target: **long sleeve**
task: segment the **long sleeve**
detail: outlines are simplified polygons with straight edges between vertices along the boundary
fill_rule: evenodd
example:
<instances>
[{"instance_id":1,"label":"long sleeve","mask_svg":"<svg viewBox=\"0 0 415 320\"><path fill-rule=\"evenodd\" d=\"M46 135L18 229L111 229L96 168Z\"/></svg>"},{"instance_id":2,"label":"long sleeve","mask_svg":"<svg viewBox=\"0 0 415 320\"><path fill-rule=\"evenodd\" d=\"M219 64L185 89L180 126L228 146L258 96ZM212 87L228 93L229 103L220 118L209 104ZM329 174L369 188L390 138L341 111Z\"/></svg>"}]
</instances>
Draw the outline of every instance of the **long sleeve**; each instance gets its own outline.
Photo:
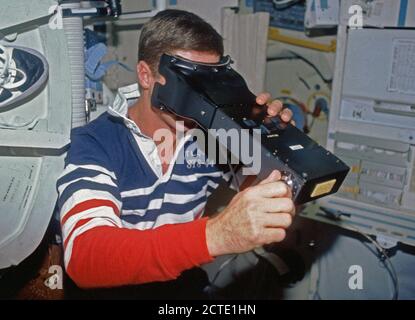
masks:
<instances>
[{"instance_id":1,"label":"long sleeve","mask_svg":"<svg viewBox=\"0 0 415 320\"><path fill-rule=\"evenodd\" d=\"M212 259L207 249L205 235L206 219L204 218L189 223L163 226L156 229L143 231L109 227L96 227L76 238L73 248L71 260L67 268L68 273L78 286L87 288L104 287L138 284L157 281L163 281L175 279L185 270L211 261Z\"/></svg>"},{"instance_id":2,"label":"long sleeve","mask_svg":"<svg viewBox=\"0 0 415 320\"><path fill-rule=\"evenodd\" d=\"M149 230L125 229L120 218L122 202L117 179L108 156L102 147L89 134L73 134L72 143L67 157L65 169L57 183L59 196L58 203L63 240L65 267L70 277L81 287L104 287L136 284L154 281L163 281L177 278L182 271L212 260L208 252L205 235L206 221L205 219L174 225L167 225Z\"/></svg>"}]
</instances>

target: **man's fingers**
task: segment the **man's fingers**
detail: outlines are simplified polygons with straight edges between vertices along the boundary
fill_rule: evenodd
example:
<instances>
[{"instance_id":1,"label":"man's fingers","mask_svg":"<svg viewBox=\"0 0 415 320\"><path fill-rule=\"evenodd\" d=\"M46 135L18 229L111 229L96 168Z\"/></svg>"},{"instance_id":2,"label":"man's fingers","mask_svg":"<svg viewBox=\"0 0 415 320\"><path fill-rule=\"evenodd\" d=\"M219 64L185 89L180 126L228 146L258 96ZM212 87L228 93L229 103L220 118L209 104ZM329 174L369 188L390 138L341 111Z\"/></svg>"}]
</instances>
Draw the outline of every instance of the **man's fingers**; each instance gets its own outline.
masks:
<instances>
[{"instance_id":1,"label":"man's fingers","mask_svg":"<svg viewBox=\"0 0 415 320\"><path fill-rule=\"evenodd\" d=\"M287 195L289 191L289 187L283 182L282 181L278 181L276 182L272 182L263 184L259 184L253 187L246 189L246 193L250 196L257 198L259 197L262 198L266 198L283 197Z\"/></svg>"},{"instance_id":2,"label":"man's fingers","mask_svg":"<svg viewBox=\"0 0 415 320\"><path fill-rule=\"evenodd\" d=\"M292 216L288 213L280 213L278 214L265 214L263 220L263 226L267 228L282 228L286 229L289 228L292 223Z\"/></svg>"},{"instance_id":3,"label":"man's fingers","mask_svg":"<svg viewBox=\"0 0 415 320\"><path fill-rule=\"evenodd\" d=\"M281 115L280 115L282 120L285 122L289 122L292 118L293 114L291 110L286 108L282 110Z\"/></svg>"},{"instance_id":4,"label":"man's fingers","mask_svg":"<svg viewBox=\"0 0 415 320\"><path fill-rule=\"evenodd\" d=\"M286 236L286 231L282 228L265 228L264 231L263 236L263 240L264 244L268 244L276 242L280 242L284 240Z\"/></svg>"},{"instance_id":5,"label":"man's fingers","mask_svg":"<svg viewBox=\"0 0 415 320\"><path fill-rule=\"evenodd\" d=\"M281 173L277 170L273 170L268 177L260 182L259 185L261 184L265 184L278 181L281 179Z\"/></svg>"},{"instance_id":6,"label":"man's fingers","mask_svg":"<svg viewBox=\"0 0 415 320\"><path fill-rule=\"evenodd\" d=\"M282 109L283 111L283 106L282 102L278 100L273 100L267 107L267 111L268 115L273 117L278 115L281 111Z\"/></svg>"},{"instance_id":7,"label":"man's fingers","mask_svg":"<svg viewBox=\"0 0 415 320\"><path fill-rule=\"evenodd\" d=\"M266 105L267 107L267 114L272 117L276 116L280 114L281 119L285 122L289 122L292 118L292 114L291 110L287 109L283 109L283 104L281 101L277 100L273 100L272 102L268 103L272 96L268 93L260 93L256 98L256 103L259 105Z\"/></svg>"},{"instance_id":8,"label":"man's fingers","mask_svg":"<svg viewBox=\"0 0 415 320\"><path fill-rule=\"evenodd\" d=\"M266 199L261 202L258 209L264 212L270 213L285 213L289 214L294 215L295 211L295 207L293 202L291 198L285 197L283 198L276 198Z\"/></svg>"},{"instance_id":9,"label":"man's fingers","mask_svg":"<svg viewBox=\"0 0 415 320\"><path fill-rule=\"evenodd\" d=\"M292 199L293 196L291 187L288 187L288 191L285 197Z\"/></svg>"},{"instance_id":10,"label":"man's fingers","mask_svg":"<svg viewBox=\"0 0 415 320\"><path fill-rule=\"evenodd\" d=\"M256 98L256 103L260 105L264 105L270 100L271 96L269 93L260 93Z\"/></svg>"}]
</instances>

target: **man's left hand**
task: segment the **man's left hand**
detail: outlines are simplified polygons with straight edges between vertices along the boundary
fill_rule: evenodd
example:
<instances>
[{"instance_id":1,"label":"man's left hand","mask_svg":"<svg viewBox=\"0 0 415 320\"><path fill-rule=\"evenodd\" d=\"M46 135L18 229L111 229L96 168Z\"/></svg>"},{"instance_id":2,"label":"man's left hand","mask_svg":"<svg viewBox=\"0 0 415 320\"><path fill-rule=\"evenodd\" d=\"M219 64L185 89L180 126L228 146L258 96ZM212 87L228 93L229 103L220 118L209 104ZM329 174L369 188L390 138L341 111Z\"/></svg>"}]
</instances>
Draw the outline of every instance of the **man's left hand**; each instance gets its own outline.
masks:
<instances>
[{"instance_id":1,"label":"man's left hand","mask_svg":"<svg viewBox=\"0 0 415 320\"><path fill-rule=\"evenodd\" d=\"M256 103L262 106L266 106L268 115L272 117L276 116L280 116L281 120L285 122L290 122L294 125L295 125L294 121L292 121L293 114L291 110L284 108L282 102L278 100L274 100L270 102L271 96L269 93L260 93L256 98Z\"/></svg>"}]
</instances>

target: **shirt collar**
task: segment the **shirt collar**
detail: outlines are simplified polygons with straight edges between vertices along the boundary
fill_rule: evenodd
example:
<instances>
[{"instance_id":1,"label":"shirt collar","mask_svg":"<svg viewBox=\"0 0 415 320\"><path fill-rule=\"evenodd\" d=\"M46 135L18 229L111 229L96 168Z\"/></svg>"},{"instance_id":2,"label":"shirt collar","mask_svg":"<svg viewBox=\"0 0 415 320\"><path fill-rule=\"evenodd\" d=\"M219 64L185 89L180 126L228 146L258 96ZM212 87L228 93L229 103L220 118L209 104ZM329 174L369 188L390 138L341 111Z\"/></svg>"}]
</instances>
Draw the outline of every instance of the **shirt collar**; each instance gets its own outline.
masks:
<instances>
[{"instance_id":1,"label":"shirt collar","mask_svg":"<svg viewBox=\"0 0 415 320\"><path fill-rule=\"evenodd\" d=\"M125 86L118 89L113 105L108 108L108 113L113 116L118 118L122 118L124 123L132 132L136 134L140 137L146 140L153 140L142 132L135 122L128 118L128 108L134 104L140 96L139 87L137 83L129 85ZM192 135L187 133L179 140L184 139L186 142L192 138Z\"/></svg>"},{"instance_id":2,"label":"shirt collar","mask_svg":"<svg viewBox=\"0 0 415 320\"><path fill-rule=\"evenodd\" d=\"M137 135L145 138L149 138L141 132L140 128L136 124L135 122L128 118L128 108L135 103L140 96L138 84L136 83L130 85L119 88L112 107L109 107L108 112L112 116L123 119L125 125Z\"/></svg>"}]
</instances>

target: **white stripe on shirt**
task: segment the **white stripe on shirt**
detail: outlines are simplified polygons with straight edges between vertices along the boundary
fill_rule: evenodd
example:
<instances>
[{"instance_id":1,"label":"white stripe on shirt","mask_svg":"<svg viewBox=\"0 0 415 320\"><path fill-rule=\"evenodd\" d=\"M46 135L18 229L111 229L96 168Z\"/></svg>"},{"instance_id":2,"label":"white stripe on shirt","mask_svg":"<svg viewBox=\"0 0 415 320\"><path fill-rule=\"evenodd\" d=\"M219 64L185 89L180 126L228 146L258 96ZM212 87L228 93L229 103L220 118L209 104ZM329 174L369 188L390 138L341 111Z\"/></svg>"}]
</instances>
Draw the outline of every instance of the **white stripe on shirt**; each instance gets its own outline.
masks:
<instances>
[{"instance_id":1,"label":"white stripe on shirt","mask_svg":"<svg viewBox=\"0 0 415 320\"><path fill-rule=\"evenodd\" d=\"M204 186L198 193L194 194L195 193L189 194L179 194L165 193L164 198L164 202L168 203L179 204L183 204L189 202L194 201L201 198L206 195L208 186L215 188L219 185L218 184L211 181L208 181Z\"/></svg>"},{"instance_id":2,"label":"white stripe on shirt","mask_svg":"<svg viewBox=\"0 0 415 320\"><path fill-rule=\"evenodd\" d=\"M99 199L109 200L113 202L120 210L123 204L115 198L110 192L87 189L82 189L73 193L71 197L67 199L65 203L62 206L60 211L61 221L67 213L74 207L78 204L84 202L88 200Z\"/></svg>"},{"instance_id":3,"label":"white stripe on shirt","mask_svg":"<svg viewBox=\"0 0 415 320\"><path fill-rule=\"evenodd\" d=\"M198 180L199 178L204 177L220 177L223 175L222 171L214 171L216 172L198 173L194 173L190 175L178 175L174 174L171 176L171 180L173 180L181 182L194 182Z\"/></svg>"},{"instance_id":4,"label":"white stripe on shirt","mask_svg":"<svg viewBox=\"0 0 415 320\"><path fill-rule=\"evenodd\" d=\"M72 184L81 180L86 181L97 182L95 183L103 184L115 187L117 187L117 186L109 176L105 174L99 174L93 177L81 177L70 181L66 183L59 186L58 191L61 195L67 187Z\"/></svg>"},{"instance_id":5,"label":"white stripe on shirt","mask_svg":"<svg viewBox=\"0 0 415 320\"><path fill-rule=\"evenodd\" d=\"M110 176L111 177L115 180L117 180L115 173L112 171L110 171L105 168L101 166L90 164L80 165L68 164L65 168L60 177L61 178L66 175L78 169L84 169L98 171Z\"/></svg>"},{"instance_id":6,"label":"white stripe on shirt","mask_svg":"<svg viewBox=\"0 0 415 320\"><path fill-rule=\"evenodd\" d=\"M189 194L179 194L165 193L163 199L155 199L150 201L148 208L144 209L139 209L123 210L122 213L124 215L131 215L144 216L148 210L152 210L161 209L164 203L180 204L184 204L188 202L194 201L199 199L211 192L207 192L208 187L216 188L219 184L212 181L208 181L202 188L198 193L194 194L195 193Z\"/></svg>"},{"instance_id":7,"label":"white stripe on shirt","mask_svg":"<svg viewBox=\"0 0 415 320\"><path fill-rule=\"evenodd\" d=\"M113 221L116 226L122 227L122 223L120 218L115 214L112 208L105 206L98 207L94 207L76 214L68 218L62 226L62 235L65 242L67 236L71 233L72 229L74 228L78 221L90 218L94 218L94 220L104 219Z\"/></svg>"},{"instance_id":8,"label":"white stripe on shirt","mask_svg":"<svg viewBox=\"0 0 415 320\"><path fill-rule=\"evenodd\" d=\"M158 186L168 181L168 179L164 179L156 181L152 186L142 188L134 189L126 191L121 192L121 198L125 198L150 195ZM205 173L195 173L191 175L179 175L173 174L169 179L181 182L193 182L197 181L200 177L220 177L224 174L220 171Z\"/></svg>"},{"instance_id":9,"label":"white stripe on shirt","mask_svg":"<svg viewBox=\"0 0 415 320\"><path fill-rule=\"evenodd\" d=\"M171 224L182 223L193 221L195 217L203 208L206 204L206 202L202 202L197 206L193 209L183 214L168 213L159 215L155 221L148 221L140 222L136 224L132 224L122 220L123 225L131 229L146 230L151 229L162 226L167 224Z\"/></svg>"}]
</instances>

